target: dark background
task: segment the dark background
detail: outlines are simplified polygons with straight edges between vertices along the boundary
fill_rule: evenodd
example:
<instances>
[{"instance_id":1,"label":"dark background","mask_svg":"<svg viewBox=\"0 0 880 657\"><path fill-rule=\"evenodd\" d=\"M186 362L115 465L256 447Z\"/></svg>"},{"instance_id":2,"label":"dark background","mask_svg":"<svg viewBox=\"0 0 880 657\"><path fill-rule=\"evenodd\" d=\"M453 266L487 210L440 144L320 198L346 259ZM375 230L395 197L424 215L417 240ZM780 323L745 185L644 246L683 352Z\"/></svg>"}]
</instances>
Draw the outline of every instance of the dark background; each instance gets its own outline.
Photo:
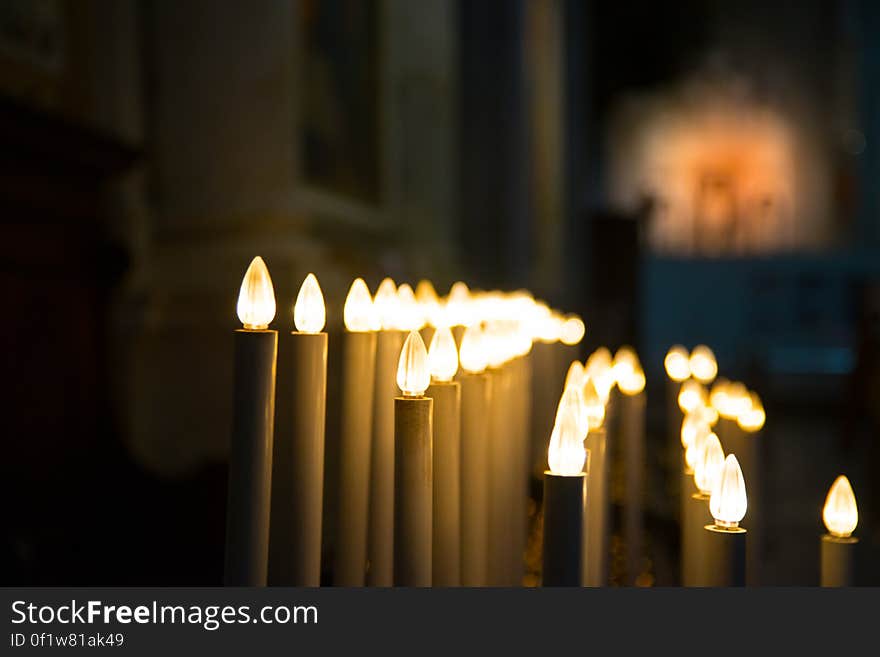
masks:
<instances>
[{"instance_id":1,"label":"dark background","mask_svg":"<svg viewBox=\"0 0 880 657\"><path fill-rule=\"evenodd\" d=\"M724 377L741 379L761 394L767 413L767 584L816 584L821 506L836 474L848 473L859 504L860 584L880 583L875 556L880 545L880 486L874 483L880 403L880 32L880 6L867 0L798 2L505 0L176 2L169 0L2 1L0 5L0 267L3 419L0 493L5 501L0 551L3 584L210 585L221 583L234 305L242 275L253 254L262 254L272 274L279 308L273 328L292 327L292 302L305 273L315 271L327 298L332 367L344 296L352 278L363 275L373 290L384 275L413 283L428 276L442 292L457 278L479 287L528 288L553 306L582 314L588 327L582 357L598 345L635 344L648 375L650 474L647 504L649 582L674 585L678 576L673 471L664 459L663 354L672 343L712 345ZM815 177L794 177L788 242L759 241L737 251L722 239L720 252L661 244L650 226L665 206L663 187L643 190L627 176L640 165L637 134L694 79L711 81L701 98L715 102L729 86L747 89L745 103L730 106L734 118L745 108L771 108L795 136L799 164ZM337 424L330 408L328 446Z\"/></svg>"}]
</instances>

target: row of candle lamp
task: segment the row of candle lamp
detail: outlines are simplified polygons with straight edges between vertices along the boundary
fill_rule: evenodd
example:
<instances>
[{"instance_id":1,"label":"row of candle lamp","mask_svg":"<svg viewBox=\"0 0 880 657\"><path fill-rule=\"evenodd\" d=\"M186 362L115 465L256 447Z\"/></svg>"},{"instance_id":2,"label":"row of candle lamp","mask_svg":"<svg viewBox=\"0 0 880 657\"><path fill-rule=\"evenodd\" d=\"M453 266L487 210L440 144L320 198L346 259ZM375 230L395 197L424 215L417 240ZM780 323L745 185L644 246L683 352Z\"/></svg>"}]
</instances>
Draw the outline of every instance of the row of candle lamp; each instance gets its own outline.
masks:
<instances>
[{"instance_id":1,"label":"row of candle lamp","mask_svg":"<svg viewBox=\"0 0 880 657\"><path fill-rule=\"evenodd\" d=\"M690 354L680 345L674 345L666 354L664 365L681 418L679 436L683 452L682 487L682 574L685 585L718 585L741 584L751 581L760 565L762 522L756 493L752 494L753 526L748 537L744 531L735 532L750 506L747 501L745 479L749 479L755 490L760 491L762 479L759 433L767 418L759 395L741 383L717 377L718 369L714 355L707 346L698 346ZM858 520L855 496L846 475L839 475L828 492L822 515L828 534L821 539L821 583L827 586L851 585L854 580L853 532ZM715 528L711 533L700 531L703 524L707 530L706 501Z\"/></svg>"},{"instance_id":2,"label":"row of candle lamp","mask_svg":"<svg viewBox=\"0 0 880 657\"><path fill-rule=\"evenodd\" d=\"M373 298L363 279L354 280L344 306L340 463L339 524L334 568L336 584L420 585L439 584L490 583L485 573L505 539L502 525L488 531L467 531L510 515L525 517L526 457L508 473L490 473L494 505L502 498L506 507L488 512L484 480L493 463L506 468L504 457L487 459L486 416L493 413L498 455L511 444L524 453L528 439L527 355L534 343L575 345L586 332L582 319L554 311L525 292L472 292L459 281L442 300L427 280L415 288L384 279ZM225 580L227 584L262 585L266 583L315 586L320 582L327 343L326 312L320 287L313 273L305 278L294 305L294 330L282 345L282 358L278 358L278 332L267 329L276 314L274 292L266 264L258 257L253 260L242 281L237 310L244 329L236 331L234 416L230 464ZM276 360L290 372L291 388L285 401L292 409L292 428L277 433L274 428ZM490 560L487 541L496 543ZM476 446L483 450L482 455L469 452ZM470 582L463 576L470 563ZM474 469L474 458L485 464ZM511 561L522 560L513 550Z\"/></svg>"}]
</instances>

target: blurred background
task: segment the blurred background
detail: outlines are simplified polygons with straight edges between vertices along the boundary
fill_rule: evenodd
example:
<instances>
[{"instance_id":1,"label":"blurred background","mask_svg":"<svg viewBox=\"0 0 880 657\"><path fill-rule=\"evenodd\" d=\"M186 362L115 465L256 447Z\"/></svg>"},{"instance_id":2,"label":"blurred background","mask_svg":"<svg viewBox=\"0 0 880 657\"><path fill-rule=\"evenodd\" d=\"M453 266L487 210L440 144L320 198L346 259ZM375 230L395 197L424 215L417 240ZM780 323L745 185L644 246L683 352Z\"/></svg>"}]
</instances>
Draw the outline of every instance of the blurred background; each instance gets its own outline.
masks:
<instances>
[{"instance_id":1,"label":"blurred background","mask_svg":"<svg viewBox=\"0 0 880 657\"><path fill-rule=\"evenodd\" d=\"M713 347L723 376L741 379L761 394L767 413L766 584L817 584L821 505L837 473L849 475L860 507L859 584L880 584L880 485L873 476L880 459L880 6L869 0L639 2L635 0L254 0L250 2L145 0L0 0L0 270L3 407L1 579L5 584L221 584L235 307L242 274L255 254L265 257L280 306L273 328L292 329L292 303L304 275L316 272L329 306L331 398L335 393L333 332L340 331L342 302L353 277L364 276L373 291L385 274L400 282L431 278L442 293L458 278L477 288L530 289L553 306L582 314L588 327L582 357L598 345L634 344L648 373L650 464L646 508L646 582L661 585L679 581L674 469L665 459L663 355L672 343ZM328 414L328 478L338 419Z\"/></svg>"}]
</instances>

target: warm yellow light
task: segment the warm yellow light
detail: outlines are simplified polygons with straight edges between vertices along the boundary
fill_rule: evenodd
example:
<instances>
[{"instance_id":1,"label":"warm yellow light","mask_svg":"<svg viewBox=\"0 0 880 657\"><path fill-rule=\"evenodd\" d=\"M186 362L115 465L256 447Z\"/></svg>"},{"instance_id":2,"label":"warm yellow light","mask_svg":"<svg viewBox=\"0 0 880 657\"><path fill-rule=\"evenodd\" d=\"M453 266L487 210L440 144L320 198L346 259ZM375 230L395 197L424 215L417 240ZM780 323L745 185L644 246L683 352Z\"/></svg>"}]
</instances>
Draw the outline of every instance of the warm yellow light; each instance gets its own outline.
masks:
<instances>
[{"instance_id":1,"label":"warm yellow light","mask_svg":"<svg viewBox=\"0 0 880 657\"><path fill-rule=\"evenodd\" d=\"M636 395L642 392L646 383L645 373L639 364L635 368L617 379L618 386L621 392L629 396Z\"/></svg>"},{"instance_id":2,"label":"warm yellow light","mask_svg":"<svg viewBox=\"0 0 880 657\"><path fill-rule=\"evenodd\" d=\"M573 360L570 365L567 372L564 384L564 390L571 386L577 386L582 387L584 382L585 372L583 365L577 360Z\"/></svg>"},{"instance_id":3,"label":"warm yellow light","mask_svg":"<svg viewBox=\"0 0 880 657\"><path fill-rule=\"evenodd\" d=\"M678 404L681 410L685 413L690 413L699 407L704 405L706 400L706 392L702 384L693 379L687 379L681 386L678 397Z\"/></svg>"},{"instance_id":4,"label":"warm yellow light","mask_svg":"<svg viewBox=\"0 0 880 657\"><path fill-rule=\"evenodd\" d=\"M613 358L612 368L614 372L615 379L619 382L620 379L628 376L630 372L641 366L638 357L632 347L628 346L623 346L618 349Z\"/></svg>"},{"instance_id":5,"label":"warm yellow light","mask_svg":"<svg viewBox=\"0 0 880 657\"><path fill-rule=\"evenodd\" d=\"M613 369L613 360L610 351L605 347L600 347L590 355L585 364L585 370L587 375L592 379L596 390L603 404L607 403L610 393L611 388L615 382L615 377Z\"/></svg>"},{"instance_id":6,"label":"warm yellow light","mask_svg":"<svg viewBox=\"0 0 880 657\"><path fill-rule=\"evenodd\" d=\"M582 390L582 394L588 427L590 430L600 428L604 422L605 414L605 404L596 389L593 379L587 376Z\"/></svg>"},{"instance_id":7,"label":"warm yellow light","mask_svg":"<svg viewBox=\"0 0 880 657\"><path fill-rule=\"evenodd\" d=\"M702 451L694 467L694 478L698 490L705 495L710 495L716 486L724 463L724 454L719 440L716 434L710 432L703 443Z\"/></svg>"},{"instance_id":8,"label":"warm yellow light","mask_svg":"<svg viewBox=\"0 0 880 657\"><path fill-rule=\"evenodd\" d=\"M245 274L241 286L237 306L237 314L245 329L257 330L266 329L274 318L276 311L276 305L273 286L268 270L262 258L258 255L251 262Z\"/></svg>"},{"instance_id":9,"label":"warm yellow light","mask_svg":"<svg viewBox=\"0 0 880 657\"><path fill-rule=\"evenodd\" d=\"M720 415L726 413L729 399L728 390L730 383L726 378L721 377L716 380L712 386L709 396L709 403Z\"/></svg>"},{"instance_id":10,"label":"warm yellow light","mask_svg":"<svg viewBox=\"0 0 880 657\"><path fill-rule=\"evenodd\" d=\"M326 319L326 314L324 300L318 281L313 273L309 273L299 291L294 308L294 323L297 331L305 333L318 333L323 330Z\"/></svg>"},{"instance_id":11,"label":"warm yellow light","mask_svg":"<svg viewBox=\"0 0 880 657\"><path fill-rule=\"evenodd\" d=\"M704 424L698 425L691 441L685 451L685 459L686 467L691 470L695 469L697 464L701 458L706 441L710 435L714 435L710 428Z\"/></svg>"},{"instance_id":12,"label":"warm yellow light","mask_svg":"<svg viewBox=\"0 0 880 657\"><path fill-rule=\"evenodd\" d=\"M682 345L674 345L668 351L664 359L664 365L666 372L670 379L677 382L682 382L690 376L689 356L687 351Z\"/></svg>"},{"instance_id":13,"label":"warm yellow light","mask_svg":"<svg viewBox=\"0 0 880 657\"><path fill-rule=\"evenodd\" d=\"M585 334L585 326L581 318L576 315L568 315L562 324L559 338L561 342L567 345L575 345L581 342Z\"/></svg>"},{"instance_id":14,"label":"warm yellow light","mask_svg":"<svg viewBox=\"0 0 880 657\"><path fill-rule=\"evenodd\" d=\"M450 289L446 303L446 321L450 326L454 326L458 325L467 326L472 323L471 312L471 296L467 285L462 280L454 283Z\"/></svg>"},{"instance_id":15,"label":"warm yellow light","mask_svg":"<svg viewBox=\"0 0 880 657\"><path fill-rule=\"evenodd\" d=\"M718 412L713 406L704 404L699 406L690 412L691 415L698 417L710 426L714 426L717 422L719 418Z\"/></svg>"},{"instance_id":16,"label":"warm yellow light","mask_svg":"<svg viewBox=\"0 0 880 657\"><path fill-rule=\"evenodd\" d=\"M740 466L734 454L729 454L725 459L717 484L711 493L710 502L710 511L717 527L735 528L745 515L747 508L747 500L745 484Z\"/></svg>"},{"instance_id":17,"label":"warm yellow light","mask_svg":"<svg viewBox=\"0 0 880 657\"><path fill-rule=\"evenodd\" d=\"M385 330L396 330L397 326L396 323L398 316L399 302L395 282L390 278L386 277L381 282L377 290L374 300L374 308L378 318L380 327Z\"/></svg>"},{"instance_id":18,"label":"warm yellow light","mask_svg":"<svg viewBox=\"0 0 880 657\"><path fill-rule=\"evenodd\" d=\"M704 345L698 345L691 353L689 359L689 368L692 376L704 384L710 383L717 376L718 368L716 359L714 354L710 348Z\"/></svg>"},{"instance_id":19,"label":"warm yellow light","mask_svg":"<svg viewBox=\"0 0 880 657\"><path fill-rule=\"evenodd\" d=\"M415 291L415 297L420 309L425 323L435 327L445 323L443 316L443 309L440 303L439 298L433 285L428 279L421 279L417 285Z\"/></svg>"},{"instance_id":20,"label":"warm yellow light","mask_svg":"<svg viewBox=\"0 0 880 657\"><path fill-rule=\"evenodd\" d=\"M350 332L368 332L374 330L377 324L376 314L374 310L372 297L366 284L362 278L357 278L353 282L346 298L343 311L345 328Z\"/></svg>"},{"instance_id":21,"label":"warm yellow light","mask_svg":"<svg viewBox=\"0 0 880 657\"><path fill-rule=\"evenodd\" d=\"M577 418L578 426L578 431L583 441L586 437L590 427L582 390L572 386L565 389L557 407L556 418L555 422L559 422L559 418L566 412L571 413Z\"/></svg>"},{"instance_id":22,"label":"warm yellow light","mask_svg":"<svg viewBox=\"0 0 880 657\"><path fill-rule=\"evenodd\" d=\"M699 432L703 431L708 434L711 431L710 426L699 413L697 408L697 412L687 413L683 419L680 434L682 447L686 449L693 444L696 437Z\"/></svg>"},{"instance_id":23,"label":"warm yellow light","mask_svg":"<svg viewBox=\"0 0 880 657\"><path fill-rule=\"evenodd\" d=\"M479 373L484 371L488 364L488 359L483 343L483 333L479 324L475 324L467 327L462 338L459 356L462 369L470 373Z\"/></svg>"},{"instance_id":24,"label":"warm yellow light","mask_svg":"<svg viewBox=\"0 0 880 657\"><path fill-rule=\"evenodd\" d=\"M841 538L850 536L856 528L858 521L858 512L854 493L848 478L844 475L839 475L829 490L823 510L823 521L830 534Z\"/></svg>"},{"instance_id":25,"label":"warm yellow light","mask_svg":"<svg viewBox=\"0 0 880 657\"><path fill-rule=\"evenodd\" d=\"M398 287L397 292L398 303L397 314L395 322L397 329L405 331L418 330L424 326L424 319L414 293L410 285L405 282Z\"/></svg>"},{"instance_id":26,"label":"warm yellow light","mask_svg":"<svg viewBox=\"0 0 880 657\"><path fill-rule=\"evenodd\" d=\"M562 331L564 320L561 315L552 310L543 302L539 302L535 306L532 314L530 320L529 330L534 338L543 343L550 344L559 341Z\"/></svg>"},{"instance_id":27,"label":"warm yellow light","mask_svg":"<svg viewBox=\"0 0 880 657\"><path fill-rule=\"evenodd\" d=\"M737 415L737 423L740 428L747 432L752 433L759 431L764 425L766 418L766 414L759 396L754 392L750 392L750 407L747 411L742 412Z\"/></svg>"},{"instance_id":28,"label":"warm yellow light","mask_svg":"<svg viewBox=\"0 0 880 657\"><path fill-rule=\"evenodd\" d=\"M548 462L550 470L553 474L565 476L574 476L582 473L586 457L586 451L584 447L584 437L581 433L575 405L566 403L561 405L551 435L548 452Z\"/></svg>"},{"instance_id":29,"label":"warm yellow light","mask_svg":"<svg viewBox=\"0 0 880 657\"><path fill-rule=\"evenodd\" d=\"M724 412L719 409L719 413L724 417L731 419L736 419L741 415L748 412L751 408L751 397L748 390L744 384L740 382L731 382L727 389L727 399Z\"/></svg>"},{"instance_id":30,"label":"warm yellow light","mask_svg":"<svg viewBox=\"0 0 880 657\"><path fill-rule=\"evenodd\" d=\"M493 322L487 322L483 334L483 347L487 356L489 366L496 368L503 366L509 359L506 335L503 328L499 322L491 321Z\"/></svg>"},{"instance_id":31,"label":"warm yellow light","mask_svg":"<svg viewBox=\"0 0 880 657\"><path fill-rule=\"evenodd\" d=\"M433 379L440 382L447 382L452 380L458 370L459 356L454 337L449 327L442 327L436 329L432 338L428 352L428 365L430 373Z\"/></svg>"},{"instance_id":32,"label":"warm yellow light","mask_svg":"<svg viewBox=\"0 0 880 657\"><path fill-rule=\"evenodd\" d=\"M397 373L397 384L405 397L421 397L430 385L430 375L427 362L427 352L423 341L418 331L414 330L409 333L400 354Z\"/></svg>"}]
</instances>

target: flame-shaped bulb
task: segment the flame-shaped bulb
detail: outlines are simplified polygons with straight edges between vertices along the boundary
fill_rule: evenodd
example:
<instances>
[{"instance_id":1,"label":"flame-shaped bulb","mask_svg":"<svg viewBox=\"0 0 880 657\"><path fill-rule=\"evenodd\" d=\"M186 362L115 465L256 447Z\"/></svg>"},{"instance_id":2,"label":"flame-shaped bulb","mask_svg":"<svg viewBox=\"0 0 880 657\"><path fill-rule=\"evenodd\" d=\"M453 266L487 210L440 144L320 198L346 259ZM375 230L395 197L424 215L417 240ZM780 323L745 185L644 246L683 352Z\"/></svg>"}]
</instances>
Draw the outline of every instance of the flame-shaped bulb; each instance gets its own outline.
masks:
<instances>
[{"instance_id":1,"label":"flame-shaped bulb","mask_svg":"<svg viewBox=\"0 0 880 657\"><path fill-rule=\"evenodd\" d=\"M569 367L565 378L564 389L566 389L570 386L583 386L585 378L585 371L583 366L579 360L573 360Z\"/></svg>"},{"instance_id":2,"label":"flame-shaped bulb","mask_svg":"<svg viewBox=\"0 0 880 657\"><path fill-rule=\"evenodd\" d=\"M854 493L848 478L844 475L839 475L829 490L823 510L823 521L830 534L839 538L849 537L856 528L858 521L858 512Z\"/></svg>"},{"instance_id":3,"label":"flame-shaped bulb","mask_svg":"<svg viewBox=\"0 0 880 657\"><path fill-rule=\"evenodd\" d=\"M583 437L580 432L579 423L574 405L560 403L560 409L551 436L548 452L548 462L550 470L553 474L565 476L573 476L582 474L586 457L586 451L584 447Z\"/></svg>"},{"instance_id":4,"label":"flame-shaped bulb","mask_svg":"<svg viewBox=\"0 0 880 657\"><path fill-rule=\"evenodd\" d=\"M589 430L589 422L583 397L582 390L573 386L565 389L557 407L555 420L555 424L560 422L560 418L567 414L576 418L577 422L578 430L581 440L585 439Z\"/></svg>"},{"instance_id":5,"label":"flame-shaped bulb","mask_svg":"<svg viewBox=\"0 0 880 657\"><path fill-rule=\"evenodd\" d=\"M419 330L424 324L424 319L414 293L410 285L406 283L402 283L397 290L398 304L396 322L396 327L400 330L408 331L415 330Z\"/></svg>"},{"instance_id":6,"label":"flame-shaped bulb","mask_svg":"<svg viewBox=\"0 0 880 657\"><path fill-rule=\"evenodd\" d=\"M460 362L463 370L470 373L479 373L484 371L488 365L488 360L486 352L483 345L483 333L479 324L474 324L467 327L463 335L459 354Z\"/></svg>"},{"instance_id":7,"label":"flame-shaped bulb","mask_svg":"<svg viewBox=\"0 0 880 657\"><path fill-rule=\"evenodd\" d=\"M749 433L754 433L758 431L763 427L766 420L766 414L759 396L754 392L750 392L750 405L749 409L742 412L737 415L737 423L740 428Z\"/></svg>"},{"instance_id":8,"label":"flame-shaped bulb","mask_svg":"<svg viewBox=\"0 0 880 657\"><path fill-rule=\"evenodd\" d=\"M686 349L680 345L674 345L668 351L664 359L664 367L669 378L677 382L682 382L690 376L689 355Z\"/></svg>"},{"instance_id":9,"label":"flame-shaped bulb","mask_svg":"<svg viewBox=\"0 0 880 657\"><path fill-rule=\"evenodd\" d=\"M454 326L458 325L467 326L471 324L471 295L467 285L461 281L457 281L451 286L446 303L446 320L449 325Z\"/></svg>"},{"instance_id":10,"label":"flame-shaped bulb","mask_svg":"<svg viewBox=\"0 0 880 657\"><path fill-rule=\"evenodd\" d=\"M716 434L710 433L704 441L701 458L699 458L694 468L694 478L698 490L705 495L711 495L718 482L724 462L724 454L719 440Z\"/></svg>"},{"instance_id":11,"label":"flame-shaped bulb","mask_svg":"<svg viewBox=\"0 0 880 657\"><path fill-rule=\"evenodd\" d=\"M596 429L602 426L605 416L605 405L597 391L592 378L586 377L582 391L583 401L589 429Z\"/></svg>"},{"instance_id":12,"label":"flame-shaped bulb","mask_svg":"<svg viewBox=\"0 0 880 657\"><path fill-rule=\"evenodd\" d=\"M366 284L362 278L358 278L353 281L345 301L343 312L345 328L350 332L368 332L374 330L378 323L372 297Z\"/></svg>"},{"instance_id":13,"label":"flame-shaped bulb","mask_svg":"<svg viewBox=\"0 0 880 657\"><path fill-rule=\"evenodd\" d=\"M695 470L697 464L702 457L704 447L706 441L710 435L714 435L709 426L702 423L697 426L697 428L692 440L685 450L685 459L686 467L691 470Z\"/></svg>"},{"instance_id":14,"label":"flame-shaped bulb","mask_svg":"<svg viewBox=\"0 0 880 657\"><path fill-rule=\"evenodd\" d=\"M245 274L241 286L237 306L237 314L245 329L257 330L266 329L274 318L276 311L276 305L273 286L268 270L262 258L258 255L251 262Z\"/></svg>"},{"instance_id":15,"label":"flame-shaped bulb","mask_svg":"<svg viewBox=\"0 0 880 657\"><path fill-rule=\"evenodd\" d=\"M698 345L691 353L689 359L689 368L692 376L702 383L706 384L711 382L717 376L718 370L717 362L714 354L710 348L704 345Z\"/></svg>"},{"instance_id":16,"label":"flame-shaped bulb","mask_svg":"<svg viewBox=\"0 0 880 657\"><path fill-rule=\"evenodd\" d=\"M575 345L581 342L585 334L585 325L581 318L576 315L568 315L562 324L559 337L560 341L567 345Z\"/></svg>"},{"instance_id":17,"label":"flame-shaped bulb","mask_svg":"<svg viewBox=\"0 0 880 657\"><path fill-rule=\"evenodd\" d=\"M396 324L398 313L399 304L396 283L390 278L386 277L381 282L374 298L374 308L379 320L380 327L385 330L397 330Z\"/></svg>"},{"instance_id":18,"label":"flame-shaped bulb","mask_svg":"<svg viewBox=\"0 0 880 657\"><path fill-rule=\"evenodd\" d=\"M678 397L678 404L681 410L685 413L693 412L697 408L705 404L706 398L706 392L702 384L693 379L687 379L681 386Z\"/></svg>"},{"instance_id":19,"label":"flame-shaped bulb","mask_svg":"<svg viewBox=\"0 0 880 657\"><path fill-rule=\"evenodd\" d=\"M326 319L326 313L323 295L315 274L309 273L301 287L294 306L294 323L297 331L305 333L318 333L323 330Z\"/></svg>"},{"instance_id":20,"label":"flame-shaped bulb","mask_svg":"<svg viewBox=\"0 0 880 657\"><path fill-rule=\"evenodd\" d=\"M405 341L400 354L397 373L397 383L404 397L422 397L430 384L430 375L427 363L427 352L423 341L418 331L412 330Z\"/></svg>"},{"instance_id":21,"label":"flame-shaped bulb","mask_svg":"<svg viewBox=\"0 0 880 657\"><path fill-rule=\"evenodd\" d=\"M727 454L717 484L711 493L710 502L710 511L715 521L716 526L728 528L736 528L745 515L747 508L747 499L744 478L739 464L734 454Z\"/></svg>"},{"instance_id":22,"label":"flame-shaped bulb","mask_svg":"<svg viewBox=\"0 0 880 657\"><path fill-rule=\"evenodd\" d=\"M436 329L432 338L428 352L428 365L430 373L433 379L440 382L447 382L452 380L458 370L459 356L454 337L449 327L442 327Z\"/></svg>"}]
</instances>

